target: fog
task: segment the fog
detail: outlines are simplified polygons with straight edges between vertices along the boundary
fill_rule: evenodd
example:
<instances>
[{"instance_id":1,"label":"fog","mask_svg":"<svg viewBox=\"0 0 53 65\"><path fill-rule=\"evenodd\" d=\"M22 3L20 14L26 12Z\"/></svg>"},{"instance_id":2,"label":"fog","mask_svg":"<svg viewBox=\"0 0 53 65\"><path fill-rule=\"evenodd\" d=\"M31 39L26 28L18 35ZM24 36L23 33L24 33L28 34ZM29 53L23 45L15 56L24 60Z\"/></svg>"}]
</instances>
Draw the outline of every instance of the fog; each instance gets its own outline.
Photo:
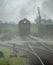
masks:
<instances>
[{"instance_id":1,"label":"fog","mask_svg":"<svg viewBox=\"0 0 53 65\"><path fill-rule=\"evenodd\" d=\"M34 22L34 20L36 17L37 15L38 17L37 7L40 7L41 13L42 16L46 15L47 18L53 18L53 7L52 9L53 5L53 0L0 0L0 20L4 22L8 22L12 21L16 23L18 23L19 20L23 18L27 18L28 19L32 22Z\"/></svg>"}]
</instances>

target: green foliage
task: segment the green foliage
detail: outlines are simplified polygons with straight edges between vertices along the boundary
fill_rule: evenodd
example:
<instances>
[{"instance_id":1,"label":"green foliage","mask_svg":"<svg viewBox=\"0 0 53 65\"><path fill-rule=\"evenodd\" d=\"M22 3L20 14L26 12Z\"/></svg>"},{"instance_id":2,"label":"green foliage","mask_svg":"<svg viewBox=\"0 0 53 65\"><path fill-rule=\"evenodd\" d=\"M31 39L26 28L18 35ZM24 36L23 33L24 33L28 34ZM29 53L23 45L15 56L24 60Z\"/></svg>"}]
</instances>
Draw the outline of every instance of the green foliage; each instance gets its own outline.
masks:
<instances>
[{"instance_id":1,"label":"green foliage","mask_svg":"<svg viewBox=\"0 0 53 65\"><path fill-rule=\"evenodd\" d=\"M0 51L2 51L3 52L5 57L9 57L11 52L8 48L2 47L0 47Z\"/></svg>"},{"instance_id":2,"label":"green foliage","mask_svg":"<svg viewBox=\"0 0 53 65\"><path fill-rule=\"evenodd\" d=\"M24 63L24 59L20 57L16 57L18 58L11 58L10 60L10 64L13 65L18 65L16 64L20 65Z\"/></svg>"},{"instance_id":3,"label":"green foliage","mask_svg":"<svg viewBox=\"0 0 53 65\"><path fill-rule=\"evenodd\" d=\"M12 51L11 52L8 48L2 47L0 47L0 51L2 51L3 52L5 57L1 58L0 59L0 65L22 65L24 63L24 59L18 56L16 57L10 57L10 55Z\"/></svg>"},{"instance_id":4,"label":"green foliage","mask_svg":"<svg viewBox=\"0 0 53 65\"><path fill-rule=\"evenodd\" d=\"M0 58L0 65L20 65L24 64L24 62L23 58L18 57L16 58L12 58L6 57L8 58Z\"/></svg>"}]
</instances>

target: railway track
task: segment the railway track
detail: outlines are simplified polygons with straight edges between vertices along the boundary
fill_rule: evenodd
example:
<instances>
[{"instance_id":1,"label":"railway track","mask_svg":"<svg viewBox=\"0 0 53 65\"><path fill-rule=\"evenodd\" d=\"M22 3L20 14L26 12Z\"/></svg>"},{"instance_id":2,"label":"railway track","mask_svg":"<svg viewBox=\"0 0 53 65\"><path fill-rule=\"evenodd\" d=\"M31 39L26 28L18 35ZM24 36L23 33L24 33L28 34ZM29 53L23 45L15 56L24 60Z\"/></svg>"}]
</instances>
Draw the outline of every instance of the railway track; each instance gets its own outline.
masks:
<instances>
[{"instance_id":1,"label":"railway track","mask_svg":"<svg viewBox=\"0 0 53 65\"><path fill-rule=\"evenodd\" d=\"M24 40L27 41L26 45L27 45L31 52L33 53L34 57L36 57L38 60L40 64L40 65L53 65L52 59L53 60L53 50L49 46L47 46L47 44L45 44L42 41L40 42L40 41L38 41L37 39L33 40L32 38L29 37L24 37ZM44 58L44 56L47 58ZM41 45L39 46L39 45ZM45 53L43 54L43 53ZM38 46L37 46L38 45ZM36 46L37 46L37 47ZM43 51L44 51L44 52ZM42 52L43 52L43 53ZM42 54L41 53L42 53Z\"/></svg>"},{"instance_id":2,"label":"railway track","mask_svg":"<svg viewBox=\"0 0 53 65\"><path fill-rule=\"evenodd\" d=\"M30 38L30 36L25 36L20 38L24 41L20 41L24 44L22 45L20 45L15 43L11 44L12 43L6 44L0 44L0 46L11 48L13 48L13 44L15 44L15 49L13 50L18 50L19 49L26 52L28 54L26 54L28 57L30 62L31 61L33 64L34 65L34 64L37 65L53 65L53 60L52 62L53 58L53 50L48 46L46 46L48 45L43 43L43 42L36 39ZM10 44L10 45L9 46L9 44ZM34 62L32 62L32 61L33 61ZM31 64L30 63L30 65L31 65Z\"/></svg>"},{"instance_id":3,"label":"railway track","mask_svg":"<svg viewBox=\"0 0 53 65\"><path fill-rule=\"evenodd\" d=\"M43 51L44 49L52 53L53 53L53 49L51 47L49 47L48 42L44 41L36 37L34 39L33 36L32 37L30 36L28 37L29 38L29 40L31 39L32 41L31 42L34 43L35 46L37 46L35 43L39 44L39 46L41 45L42 47ZM35 41L32 40L35 40ZM37 41L35 42L35 41ZM33 44L32 45L33 45Z\"/></svg>"}]
</instances>

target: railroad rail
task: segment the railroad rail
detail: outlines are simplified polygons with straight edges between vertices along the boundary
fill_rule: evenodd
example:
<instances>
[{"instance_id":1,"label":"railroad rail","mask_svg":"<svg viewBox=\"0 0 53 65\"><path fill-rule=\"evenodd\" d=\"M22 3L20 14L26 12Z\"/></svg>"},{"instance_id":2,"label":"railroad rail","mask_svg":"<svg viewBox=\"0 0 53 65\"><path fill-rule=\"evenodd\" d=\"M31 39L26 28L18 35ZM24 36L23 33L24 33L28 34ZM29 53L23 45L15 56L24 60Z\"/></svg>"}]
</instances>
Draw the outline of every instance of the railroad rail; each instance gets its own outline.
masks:
<instances>
[{"instance_id":1,"label":"railroad rail","mask_svg":"<svg viewBox=\"0 0 53 65\"><path fill-rule=\"evenodd\" d=\"M39 42L39 44L40 44L51 52L53 53L53 49L49 47L48 43L53 43L53 41L49 42L50 41L45 41L37 37L35 37L31 35L29 35L29 39L30 38Z\"/></svg>"},{"instance_id":2,"label":"railroad rail","mask_svg":"<svg viewBox=\"0 0 53 65\"><path fill-rule=\"evenodd\" d=\"M33 42L33 39L30 39L30 37L26 37L26 39L24 38L24 40L27 40L28 42L27 45L34 55L34 56L36 56L42 65L45 65L45 63L42 61L41 57L36 53L36 51L34 51L33 44L35 42L36 45L36 42L39 42L41 46L42 45L45 48L47 49L44 49L46 51L49 52L49 54L52 54L53 55L53 49L52 49L49 46L47 46L47 44L44 44L42 41L39 41L36 38L35 41ZM45 43L46 43L46 42ZM32 45L31 44L32 44ZM40 48L39 48L40 49ZM41 50L42 50L42 49Z\"/></svg>"},{"instance_id":3,"label":"railroad rail","mask_svg":"<svg viewBox=\"0 0 53 65\"><path fill-rule=\"evenodd\" d=\"M23 45L19 45L19 44L14 43L12 44L12 43L8 43L8 44L2 44L0 43L0 46L7 47L7 48L13 48L14 47L14 50L17 50L20 49L20 50L26 51L27 53L30 53L33 54L38 60L41 63L41 65L45 65L45 64L40 56L35 49L39 49L39 50L45 51L45 52L48 52L49 54L53 55L53 50L48 45L43 43L43 41L40 41L38 39L34 39L33 37L30 37L30 36L24 36L24 37L21 37L23 41L20 42L25 43ZM15 45L13 46L13 45ZM39 47L41 47L39 48ZM46 43L46 42L45 42ZM40 45L40 46L39 45ZM14 46L15 46L15 47ZM37 46L37 47L36 47Z\"/></svg>"},{"instance_id":4,"label":"railroad rail","mask_svg":"<svg viewBox=\"0 0 53 65\"><path fill-rule=\"evenodd\" d=\"M26 39L28 39L28 43L27 44L29 48L32 52L37 58L40 62L42 65L45 65L42 60L36 52L35 53L32 47L29 42L30 41L27 37ZM25 38L24 37L24 39L25 39Z\"/></svg>"}]
</instances>

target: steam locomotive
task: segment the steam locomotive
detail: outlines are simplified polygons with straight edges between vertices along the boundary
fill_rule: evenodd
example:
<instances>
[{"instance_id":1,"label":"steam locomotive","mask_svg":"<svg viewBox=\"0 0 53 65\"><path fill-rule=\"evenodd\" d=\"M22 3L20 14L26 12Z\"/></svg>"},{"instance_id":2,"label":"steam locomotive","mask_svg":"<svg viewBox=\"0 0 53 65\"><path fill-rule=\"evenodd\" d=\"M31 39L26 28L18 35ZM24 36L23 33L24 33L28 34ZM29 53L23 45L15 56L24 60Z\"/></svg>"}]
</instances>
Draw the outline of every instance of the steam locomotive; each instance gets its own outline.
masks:
<instances>
[{"instance_id":1,"label":"steam locomotive","mask_svg":"<svg viewBox=\"0 0 53 65\"><path fill-rule=\"evenodd\" d=\"M19 22L19 34L22 35L29 35L30 33L30 21L25 18L20 21Z\"/></svg>"}]
</instances>

